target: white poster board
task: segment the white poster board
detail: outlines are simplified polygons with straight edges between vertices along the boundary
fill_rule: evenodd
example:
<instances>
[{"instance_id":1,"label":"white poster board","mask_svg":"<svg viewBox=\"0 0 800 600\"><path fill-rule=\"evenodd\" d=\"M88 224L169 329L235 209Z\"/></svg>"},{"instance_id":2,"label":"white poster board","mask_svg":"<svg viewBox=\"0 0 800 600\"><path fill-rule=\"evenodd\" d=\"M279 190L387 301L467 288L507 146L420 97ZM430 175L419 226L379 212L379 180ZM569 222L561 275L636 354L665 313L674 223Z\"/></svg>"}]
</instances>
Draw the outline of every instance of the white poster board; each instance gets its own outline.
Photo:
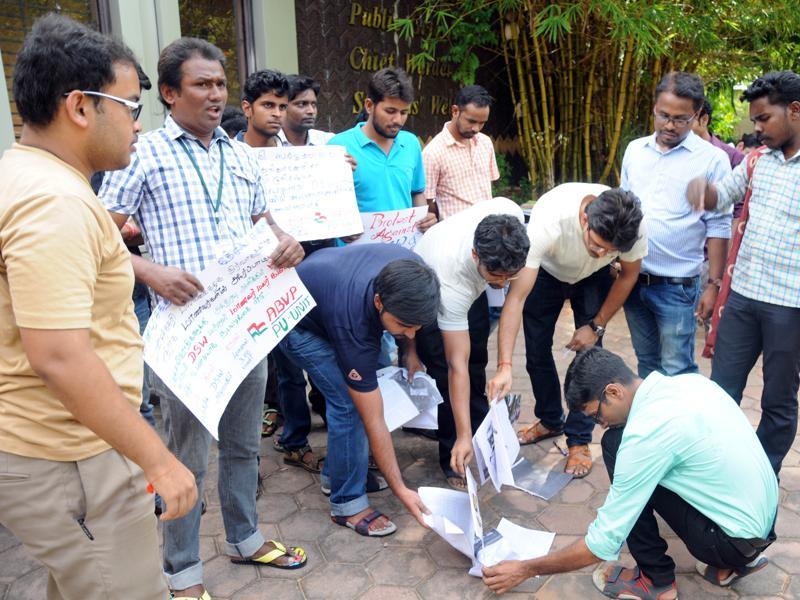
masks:
<instances>
[{"instance_id":1,"label":"white poster board","mask_svg":"<svg viewBox=\"0 0 800 600\"><path fill-rule=\"evenodd\" d=\"M181 308L163 300L150 317L144 336L144 359L153 370L209 431L217 440L219 421L234 391L250 372L269 352L316 304L294 269L273 269L267 265L268 258L278 241L262 219L232 252L217 259L215 263L196 275L204 287L204 292Z\"/></svg>"},{"instance_id":2,"label":"white poster board","mask_svg":"<svg viewBox=\"0 0 800 600\"><path fill-rule=\"evenodd\" d=\"M437 388L434 380L424 372L416 372L412 383L407 382L408 374L406 369L390 366L377 371L376 374L383 401L384 417L388 430L393 431L404 425L424 429L436 429L438 425L438 404L442 403L443 399Z\"/></svg>"},{"instance_id":3,"label":"white poster board","mask_svg":"<svg viewBox=\"0 0 800 600\"><path fill-rule=\"evenodd\" d=\"M363 227L356 200L351 165L344 160L345 149L341 146L304 146L300 147L253 148L261 168L263 187L267 196L268 207L273 218L282 229L299 241L326 239L362 233Z\"/></svg>"},{"instance_id":4,"label":"white poster board","mask_svg":"<svg viewBox=\"0 0 800 600\"><path fill-rule=\"evenodd\" d=\"M400 245L412 250L422 235L416 224L425 217L428 211L427 205L400 210L365 213L361 213L364 232L362 236L352 243L354 244L377 243L391 243Z\"/></svg>"},{"instance_id":5,"label":"white poster board","mask_svg":"<svg viewBox=\"0 0 800 600\"><path fill-rule=\"evenodd\" d=\"M489 412L473 437L473 448L481 484L491 480L498 493L503 485L514 485L514 479L512 469L520 450L519 442L509 419L508 406L504 400L491 402Z\"/></svg>"}]
</instances>

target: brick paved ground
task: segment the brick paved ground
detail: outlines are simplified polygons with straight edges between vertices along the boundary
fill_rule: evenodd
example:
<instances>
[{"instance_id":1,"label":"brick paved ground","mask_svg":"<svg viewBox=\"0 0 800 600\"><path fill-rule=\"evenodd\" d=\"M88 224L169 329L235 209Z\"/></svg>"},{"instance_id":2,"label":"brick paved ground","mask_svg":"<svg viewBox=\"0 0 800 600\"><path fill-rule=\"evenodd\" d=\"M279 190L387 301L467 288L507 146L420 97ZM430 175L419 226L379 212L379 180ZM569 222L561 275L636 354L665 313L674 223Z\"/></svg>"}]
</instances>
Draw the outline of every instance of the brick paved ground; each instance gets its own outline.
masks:
<instances>
[{"instance_id":1,"label":"brick paved ground","mask_svg":"<svg viewBox=\"0 0 800 600\"><path fill-rule=\"evenodd\" d=\"M267 474L266 492L258 502L263 534L303 545L310 556L307 568L295 571L232 565L222 553L224 535L212 465L205 497L209 507L201 525L201 553L205 563L206 584L215 599L251 600L273 598L290 600L302 598L400 600L410 599L467 600L493 596L480 580L467 576L468 561L435 535L415 523L388 490L371 496L372 505L392 516L400 531L385 539L366 539L329 522L326 499L320 494L318 479L300 469L284 467L268 439L264 441L262 453ZM782 470L781 499L777 528L779 539L767 552L772 562L768 568L725 591L710 586L693 573L694 560L674 535L668 535L670 551L677 564L679 592L682 598L800 598L800 443L796 440ZM490 484L480 491L485 524L494 526L502 515L522 526L557 531L554 548L562 547L581 537L605 497L609 482L601 461L586 479L573 481L549 503L513 489L496 494ZM0 527L0 600L43 599L46 577L43 569L4 528ZM400 465L409 486L445 486L438 467L435 443L399 432L393 435ZM559 600L601 598L591 583L590 568L574 574L544 577L528 582L508 597ZM515 391L524 394L523 424L533 420L530 384L524 369L524 347L520 339L515 355ZM619 315L610 325L605 347L622 354L632 367L635 363L624 319ZM752 422L756 424L762 381L760 366L752 372L742 406ZM549 440L540 447L525 446L522 453L530 460L546 460L555 465L561 458ZM569 309L565 309L558 324L555 348L563 347L573 331ZM311 440L316 447L325 445L325 431L317 426ZM569 360L558 350L554 353L562 377ZM599 459L600 429L595 430L592 454ZM708 373L708 361L701 359L703 373ZM632 564L630 556L623 554L623 563Z\"/></svg>"}]
</instances>

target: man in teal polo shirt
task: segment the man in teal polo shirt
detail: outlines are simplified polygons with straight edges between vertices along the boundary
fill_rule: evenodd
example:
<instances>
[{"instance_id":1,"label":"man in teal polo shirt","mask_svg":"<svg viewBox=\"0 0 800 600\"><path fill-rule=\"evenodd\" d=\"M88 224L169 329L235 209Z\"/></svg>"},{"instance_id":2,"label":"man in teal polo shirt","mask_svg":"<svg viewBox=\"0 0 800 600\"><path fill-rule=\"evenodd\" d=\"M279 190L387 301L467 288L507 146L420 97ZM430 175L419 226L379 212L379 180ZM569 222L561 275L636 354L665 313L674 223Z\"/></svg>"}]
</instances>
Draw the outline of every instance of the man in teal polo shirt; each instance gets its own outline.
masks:
<instances>
[{"instance_id":1,"label":"man in teal polo shirt","mask_svg":"<svg viewBox=\"0 0 800 600\"><path fill-rule=\"evenodd\" d=\"M576 570L602 560L616 560L625 541L637 565L634 569L612 566L597 569L592 576L596 586L606 597L648 600L671 600L677 597L673 562L666 553L667 543L660 537L654 511L659 514L698 560L697 571L714 585L725 586L766 566L767 559L759 555L775 539L773 527L777 509L778 489L776 477L754 430L734 401L718 386L698 373L668 377L654 371L644 379L637 378L619 357L604 349L593 347L579 353L569 367L564 387L570 411L582 411L608 430L602 438L603 455L612 483L606 500L582 541L541 558L527 561L505 561L483 570L485 583L497 593L506 592L531 576Z\"/></svg>"},{"instance_id":2,"label":"man in teal polo shirt","mask_svg":"<svg viewBox=\"0 0 800 600\"><path fill-rule=\"evenodd\" d=\"M391 67L378 70L370 79L365 106L368 116L367 121L333 137L328 143L344 146L357 162L357 167L354 172L354 182L359 211L363 213L405 209L415 206L425 206L427 202L424 196L425 178L420 144L415 135L402 129L408 117L410 106L413 99L413 87L407 74L400 69ZM423 231L436 222L435 213L429 212L427 216L418 223Z\"/></svg>"}]
</instances>

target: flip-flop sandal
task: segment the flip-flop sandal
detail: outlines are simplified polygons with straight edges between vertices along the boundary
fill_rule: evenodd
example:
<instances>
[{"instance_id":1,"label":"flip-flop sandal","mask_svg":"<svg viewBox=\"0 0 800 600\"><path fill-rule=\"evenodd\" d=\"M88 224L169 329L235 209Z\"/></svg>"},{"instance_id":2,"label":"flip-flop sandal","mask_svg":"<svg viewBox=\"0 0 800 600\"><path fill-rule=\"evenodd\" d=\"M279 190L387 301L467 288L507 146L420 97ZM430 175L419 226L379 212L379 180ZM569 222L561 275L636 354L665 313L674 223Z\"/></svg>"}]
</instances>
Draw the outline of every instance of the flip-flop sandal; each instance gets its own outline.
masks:
<instances>
[{"instance_id":1,"label":"flip-flop sandal","mask_svg":"<svg viewBox=\"0 0 800 600\"><path fill-rule=\"evenodd\" d=\"M540 421L529 427L521 430L517 434L520 445L525 445L534 444L549 438L558 437L563 434L563 427L552 430L546 427Z\"/></svg>"},{"instance_id":2,"label":"flip-flop sandal","mask_svg":"<svg viewBox=\"0 0 800 600\"><path fill-rule=\"evenodd\" d=\"M320 473L322 469L322 465L326 457L313 457L313 451L307 443L305 446L297 450L288 450L284 449L284 455L283 462L287 465L299 467L311 473ZM308 462L304 460L307 454L312 454L312 461Z\"/></svg>"},{"instance_id":3,"label":"flip-flop sandal","mask_svg":"<svg viewBox=\"0 0 800 600\"><path fill-rule=\"evenodd\" d=\"M332 522L338 525L347 527L353 530L360 535L367 537L384 537L392 534L397 530L397 526L393 522L389 521L389 525L383 529L378 531L374 531L370 530L369 525L377 519L385 515L379 511L375 510L354 525L348 521L346 516L331 516Z\"/></svg>"},{"instance_id":4,"label":"flip-flop sandal","mask_svg":"<svg viewBox=\"0 0 800 600\"><path fill-rule=\"evenodd\" d=\"M729 586L736 581L751 574L761 570L767 566L769 562L768 557L760 556L755 565L736 568L725 578L720 578L720 568L698 561L696 564L696 570L705 580L718 587L725 587Z\"/></svg>"},{"instance_id":5,"label":"flip-flop sandal","mask_svg":"<svg viewBox=\"0 0 800 600\"><path fill-rule=\"evenodd\" d=\"M262 421L262 428L261 437L270 437L282 426L282 417L276 409L265 409Z\"/></svg>"},{"instance_id":6,"label":"flip-flop sandal","mask_svg":"<svg viewBox=\"0 0 800 600\"><path fill-rule=\"evenodd\" d=\"M171 600L212 600L212 597L208 593L206 589L201 596L197 597L179 596L174 596L171 592L170 597Z\"/></svg>"},{"instance_id":7,"label":"flip-flop sandal","mask_svg":"<svg viewBox=\"0 0 800 600\"><path fill-rule=\"evenodd\" d=\"M235 564L247 564L259 566L268 566L280 569L286 569L288 570L302 568L307 562L307 556L305 550L301 547L286 547L281 543L275 540L267 540L267 543L272 543L275 548L259 558L246 558L230 557L230 561ZM284 556L291 556L294 560L290 563L285 565L274 562Z\"/></svg>"}]
</instances>

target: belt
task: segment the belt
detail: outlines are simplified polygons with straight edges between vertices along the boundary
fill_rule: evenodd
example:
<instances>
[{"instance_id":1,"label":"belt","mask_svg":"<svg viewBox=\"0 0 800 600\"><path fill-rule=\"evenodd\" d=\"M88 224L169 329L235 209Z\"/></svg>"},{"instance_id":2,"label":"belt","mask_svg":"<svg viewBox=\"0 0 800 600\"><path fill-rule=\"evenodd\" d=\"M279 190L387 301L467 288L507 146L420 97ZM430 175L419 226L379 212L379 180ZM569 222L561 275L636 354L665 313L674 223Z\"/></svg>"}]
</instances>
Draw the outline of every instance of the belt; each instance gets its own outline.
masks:
<instances>
[{"instance_id":1,"label":"belt","mask_svg":"<svg viewBox=\"0 0 800 600\"><path fill-rule=\"evenodd\" d=\"M653 275L646 273L639 273L638 280L639 284L646 286L662 284L679 285L693 285L699 276L693 277L668 277Z\"/></svg>"},{"instance_id":2,"label":"belt","mask_svg":"<svg viewBox=\"0 0 800 600\"><path fill-rule=\"evenodd\" d=\"M728 537L729 541L734 548L746 558L751 558L759 554L772 544L775 539L774 535L767 539L757 538L748 539Z\"/></svg>"}]
</instances>

